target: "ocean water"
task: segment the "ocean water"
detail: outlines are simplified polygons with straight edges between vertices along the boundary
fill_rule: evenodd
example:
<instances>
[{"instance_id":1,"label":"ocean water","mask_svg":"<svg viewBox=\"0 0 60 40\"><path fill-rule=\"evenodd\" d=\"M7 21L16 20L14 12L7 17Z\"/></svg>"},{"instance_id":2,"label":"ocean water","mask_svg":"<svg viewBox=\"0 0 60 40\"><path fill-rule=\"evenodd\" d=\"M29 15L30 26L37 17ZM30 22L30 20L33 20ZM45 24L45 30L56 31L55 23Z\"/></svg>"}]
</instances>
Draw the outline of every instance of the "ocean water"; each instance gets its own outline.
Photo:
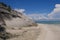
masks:
<instances>
[{"instance_id":1,"label":"ocean water","mask_svg":"<svg viewBox=\"0 0 60 40\"><path fill-rule=\"evenodd\" d=\"M36 23L43 24L49 25L47 26L49 27L59 27L60 29L60 21L36 21Z\"/></svg>"},{"instance_id":2,"label":"ocean water","mask_svg":"<svg viewBox=\"0 0 60 40\"><path fill-rule=\"evenodd\" d=\"M36 23L45 24L60 24L60 21L36 21Z\"/></svg>"},{"instance_id":3,"label":"ocean water","mask_svg":"<svg viewBox=\"0 0 60 40\"><path fill-rule=\"evenodd\" d=\"M44 26L44 27L49 29L50 30L51 30L56 33L58 32L60 36L60 21L36 21L36 23L43 25L40 27Z\"/></svg>"}]
</instances>

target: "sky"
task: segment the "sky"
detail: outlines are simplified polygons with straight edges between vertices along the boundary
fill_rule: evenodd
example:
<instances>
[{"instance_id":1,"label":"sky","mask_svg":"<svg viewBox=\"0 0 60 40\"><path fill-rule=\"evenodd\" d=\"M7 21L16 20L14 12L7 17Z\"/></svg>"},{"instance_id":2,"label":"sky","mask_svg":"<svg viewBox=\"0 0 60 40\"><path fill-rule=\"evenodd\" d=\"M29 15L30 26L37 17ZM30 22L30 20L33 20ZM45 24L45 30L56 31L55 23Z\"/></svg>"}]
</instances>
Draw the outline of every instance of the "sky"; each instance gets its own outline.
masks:
<instances>
[{"instance_id":1,"label":"sky","mask_svg":"<svg viewBox=\"0 0 60 40\"><path fill-rule=\"evenodd\" d=\"M34 19L35 20L60 20L60 0L0 0L0 2L4 2L6 4L11 6L13 10L14 8L16 11L25 12L26 15Z\"/></svg>"}]
</instances>

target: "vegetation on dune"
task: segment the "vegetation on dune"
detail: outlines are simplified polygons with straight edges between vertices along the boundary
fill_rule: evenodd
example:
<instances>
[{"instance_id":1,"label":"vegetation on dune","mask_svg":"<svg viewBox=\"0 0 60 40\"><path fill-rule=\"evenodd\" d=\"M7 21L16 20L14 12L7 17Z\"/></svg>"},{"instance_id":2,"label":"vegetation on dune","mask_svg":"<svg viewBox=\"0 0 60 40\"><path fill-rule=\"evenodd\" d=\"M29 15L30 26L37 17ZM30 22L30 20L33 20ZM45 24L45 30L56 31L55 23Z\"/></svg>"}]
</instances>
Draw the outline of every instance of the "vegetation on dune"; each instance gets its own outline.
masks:
<instances>
[{"instance_id":1,"label":"vegetation on dune","mask_svg":"<svg viewBox=\"0 0 60 40\"><path fill-rule=\"evenodd\" d=\"M5 7L7 7L7 5L2 2L0 2L0 6L1 5Z\"/></svg>"},{"instance_id":2,"label":"vegetation on dune","mask_svg":"<svg viewBox=\"0 0 60 40\"><path fill-rule=\"evenodd\" d=\"M6 29L5 26L6 26L4 19L10 19L10 13L4 12L5 10L9 12L11 11L11 7L6 5L6 4L4 4L4 3L0 2L0 9L3 9L2 11L0 11L0 40L2 39L2 40L5 40L10 37L9 35L12 35L6 32ZM4 11L3 10L4 10Z\"/></svg>"},{"instance_id":3,"label":"vegetation on dune","mask_svg":"<svg viewBox=\"0 0 60 40\"><path fill-rule=\"evenodd\" d=\"M7 19L8 20L12 20L12 16L14 18L18 17L21 18L23 17L19 16L16 12L15 14L15 10L13 11L10 6L7 5L2 2L0 2L0 39L5 40L12 37L17 36L19 35L13 35L7 32L6 31L6 27L5 29L6 25L5 20ZM29 24L28 26L33 26L31 25L36 26L38 25L35 23L31 23L33 24ZM22 15L21 13L20 15ZM27 21L26 20L26 22L27 22Z\"/></svg>"},{"instance_id":4,"label":"vegetation on dune","mask_svg":"<svg viewBox=\"0 0 60 40\"><path fill-rule=\"evenodd\" d=\"M0 2L0 7L1 7L9 11L11 11L11 7L7 5L2 2Z\"/></svg>"}]
</instances>

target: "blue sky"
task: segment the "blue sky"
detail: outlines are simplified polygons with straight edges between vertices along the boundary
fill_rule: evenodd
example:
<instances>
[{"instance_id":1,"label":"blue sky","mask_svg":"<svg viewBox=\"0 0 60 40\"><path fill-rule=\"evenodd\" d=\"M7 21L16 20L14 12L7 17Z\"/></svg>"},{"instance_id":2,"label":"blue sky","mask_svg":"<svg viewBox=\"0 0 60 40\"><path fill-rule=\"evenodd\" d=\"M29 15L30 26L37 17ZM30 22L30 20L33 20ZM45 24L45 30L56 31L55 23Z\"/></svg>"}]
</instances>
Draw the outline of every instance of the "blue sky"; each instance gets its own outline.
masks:
<instances>
[{"instance_id":1,"label":"blue sky","mask_svg":"<svg viewBox=\"0 0 60 40\"><path fill-rule=\"evenodd\" d=\"M39 17L40 15L43 15L44 17L48 18L47 15L49 15L50 13L53 14L53 13L51 13L55 9L55 6L56 4L60 4L60 0L0 0L0 2L3 2L6 3L7 5L10 5L13 9L24 9L24 10L27 10L25 11L26 14L31 14L31 15L34 14L35 17L35 14L38 14L39 16L38 16ZM29 16L31 16L29 15ZM57 17L55 16L55 17ZM46 16L45 15L46 15ZM60 16L60 15L59 15ZM33 16L32 16L33 17ZM60 18L60 17L59 18ZM41 19L41 18L40 19Z\"/></svg>"},{"instance_id":2,"label":"blue sky","mask_svg":"<svg viewBox=\"0 0 60 40\"><path fill-rule=\"evenodd\" d=\"M59 4L60 2L60 0L0 0L0 2L3 2L9 5L13 8L17 8L26 9L27 11L25 12L30 13L48 13L52 11L55 5L55 4Z\"/></svg>"}]
</instances>

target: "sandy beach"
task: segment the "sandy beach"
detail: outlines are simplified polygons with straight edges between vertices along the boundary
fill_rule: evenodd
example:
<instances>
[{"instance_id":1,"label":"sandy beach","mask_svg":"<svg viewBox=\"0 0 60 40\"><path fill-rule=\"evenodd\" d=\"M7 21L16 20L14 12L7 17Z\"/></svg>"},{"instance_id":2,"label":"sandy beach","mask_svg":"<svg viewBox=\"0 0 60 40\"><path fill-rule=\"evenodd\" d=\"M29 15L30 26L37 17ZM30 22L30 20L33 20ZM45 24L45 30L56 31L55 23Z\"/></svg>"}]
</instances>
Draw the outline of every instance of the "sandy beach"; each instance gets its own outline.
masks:
<instances>
[{"instance_id":1,"label":"sandy beach","mask_svg":"<svg viewBox=\"0 0 60 40\"><path fill-rule=\"evenodd\" d=\"M18 30L10 30L12 29L8 30L7 31L13 34L20 35L17 37L15 37L7 40L60 40L60 27L58 25L54 25L50 24L52 25L48 24L38 24L38 26L36 27L24 27L20 30L16 29Z\"/></svg>"},{"instance_id":2,"label":"sandy beach","mask_svg":"<svg viewBox=\"0 0 60 40\"><path fill-rule=\"evenodd\" d=\"M60 40L60 27L57 25L50 24L52 25L48 24L39 24L40 27L41 25L40 29L41 27L41 31L40 34L37 39L38 40Z\"/></svg>"}]
</instances>

